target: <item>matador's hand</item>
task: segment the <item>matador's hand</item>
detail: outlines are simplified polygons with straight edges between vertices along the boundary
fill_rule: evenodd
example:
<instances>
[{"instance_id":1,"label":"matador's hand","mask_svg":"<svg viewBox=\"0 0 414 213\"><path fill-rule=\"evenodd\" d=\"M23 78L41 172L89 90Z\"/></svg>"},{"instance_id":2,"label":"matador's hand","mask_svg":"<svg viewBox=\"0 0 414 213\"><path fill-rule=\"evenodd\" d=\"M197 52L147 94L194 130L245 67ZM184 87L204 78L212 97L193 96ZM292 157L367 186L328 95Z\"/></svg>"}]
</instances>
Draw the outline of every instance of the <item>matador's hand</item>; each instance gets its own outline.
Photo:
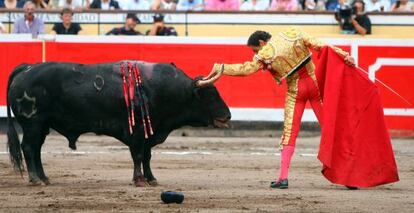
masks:
<instances>
[{"instance_id":1,"label":"matador's hand","mask_svg":"<svg viewBox=\"0 0 414 213\"><path fill-rule=\"evenodd\" d=\"M223 65L221 64L214 64L214 66L213 66L211 71L208 76L203 78L203 80L208 80L213 78L217 76L221 76L221 75L223 71Z\"/></svg>"},{"instance_id":2,"label":"matador's hand","mask_svg":"<svg viewBox=\"0 0 414 213\"><path fill-rule=\"evenodd\" d=\"M344 60L345 62L348 66L355 66L355 60L352 56L348 55L349 56L346 56Z\"/></svg>"},{"instance_id":3,"label":"matador's hand","mask_svg":"<svg viewBox=\"0 0 414 213\"><path fill-rule=\"evenodd\" d=\"M215 69L215 67L214 65L211 71L208 76L203 78L203 80L207 80L215 76L216 74L217 76L217 73Z\"/></svg>"},{"instance_id":4,"label":"matador's hand","mask_svg":"<svg viewBox=\"0 0 414 213\"><path fill-rule=\"evenodd\" d=\"M206 87L206 86L214 84L220 77L223 73L223 68L224 65L215 64L212 69L212 70L209 75L201 80L199 80L196 82L196 86L201 87ZM217 66L220 66L221 68L221 70L219 71L217 71Z\"/></svg>"}]
</instances>

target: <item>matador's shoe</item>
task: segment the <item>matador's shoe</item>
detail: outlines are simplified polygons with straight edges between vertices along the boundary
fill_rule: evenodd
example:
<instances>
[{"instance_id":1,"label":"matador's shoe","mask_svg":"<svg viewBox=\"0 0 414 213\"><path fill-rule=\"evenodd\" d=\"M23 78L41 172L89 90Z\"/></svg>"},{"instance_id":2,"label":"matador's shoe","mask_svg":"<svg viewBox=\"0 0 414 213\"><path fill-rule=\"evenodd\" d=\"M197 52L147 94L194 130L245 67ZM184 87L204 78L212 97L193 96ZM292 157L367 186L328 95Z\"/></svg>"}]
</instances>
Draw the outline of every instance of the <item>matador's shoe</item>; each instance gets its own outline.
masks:
<instances>
[{"instance_id":1,"label":"matador's shoe","mask_svg":"<svg viewBox=\"0 0 414 213\"><path fill-rule=\"evenodd\" d=\"M271 182L270 187L273 188L284 189L288 188L288 179L282 179L284 180L280 180Z\"/></svg>"}]
</instances>

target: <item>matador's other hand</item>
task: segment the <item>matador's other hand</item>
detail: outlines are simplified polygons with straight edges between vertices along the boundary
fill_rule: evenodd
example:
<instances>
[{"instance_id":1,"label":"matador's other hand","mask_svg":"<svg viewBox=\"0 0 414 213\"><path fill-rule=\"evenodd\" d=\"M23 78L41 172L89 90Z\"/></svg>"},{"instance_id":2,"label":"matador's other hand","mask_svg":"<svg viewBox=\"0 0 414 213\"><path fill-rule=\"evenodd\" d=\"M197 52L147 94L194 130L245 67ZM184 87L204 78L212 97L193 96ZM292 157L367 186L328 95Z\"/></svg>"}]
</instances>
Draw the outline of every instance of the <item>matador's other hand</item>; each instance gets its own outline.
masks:
<instances>
[{"instance_id":1,"label":"matador's other hand","mask_svg":"<svg viewBox=\"0 0 414 213\"><path fill-rule=\"evenodd\" d=\"M346 56L344 60L345 62L348 66L355 66L355 60L352 56L348 55L349 56Z\"/></svg>"}]
</instances>

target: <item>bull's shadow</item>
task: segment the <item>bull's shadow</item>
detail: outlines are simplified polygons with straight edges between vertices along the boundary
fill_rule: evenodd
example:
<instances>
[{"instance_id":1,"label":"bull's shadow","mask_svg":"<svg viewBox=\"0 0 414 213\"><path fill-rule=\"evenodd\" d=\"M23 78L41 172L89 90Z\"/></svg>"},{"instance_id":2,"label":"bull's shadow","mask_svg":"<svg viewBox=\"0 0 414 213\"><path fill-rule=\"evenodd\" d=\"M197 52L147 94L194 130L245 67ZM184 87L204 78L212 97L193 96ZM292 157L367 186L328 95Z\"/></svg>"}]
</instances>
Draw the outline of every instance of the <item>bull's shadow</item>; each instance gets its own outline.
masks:
<instances>
[{"instance_id":1,"label":"bull's shadow","mask_svg":"<svg viewBox=\"0 0 414 213\"><path fill-rule=\"evenodd\" d=\"M91 132L101 135L112 136L128 146L134 163L133 180L136 186L143 186L147 183L156 184L156 180L151 171L150 163L152 147L165 141L171 131L187 125L196 127L212 125L218 127L226 127L231 116L229 109L213 85L205 85L201 87L197 80L190 78L181 70L170 64L156 64L132 61L122 61L113 63L89 65L70 63L44 63L18 66L10 75L7 88L8 144L11 160L15 168L22 173L23 167L23 156L26 163L30 183L36 185L43 184L49 184L49 180L44 171L41 160L41 149L50 127L67 138L72 149L76 149L76 141L81 134ZM132 64L139 68L138 74L142 80L140 85L135 87L127 82L135 78L122 73L121 65L127 66ZM21 145L11 117L11 110L22 128L23 136ZM149 133L148 127L152 126L153 134ZM137 124L132 126L130 118Z\"/></svg>"}]
</instances>

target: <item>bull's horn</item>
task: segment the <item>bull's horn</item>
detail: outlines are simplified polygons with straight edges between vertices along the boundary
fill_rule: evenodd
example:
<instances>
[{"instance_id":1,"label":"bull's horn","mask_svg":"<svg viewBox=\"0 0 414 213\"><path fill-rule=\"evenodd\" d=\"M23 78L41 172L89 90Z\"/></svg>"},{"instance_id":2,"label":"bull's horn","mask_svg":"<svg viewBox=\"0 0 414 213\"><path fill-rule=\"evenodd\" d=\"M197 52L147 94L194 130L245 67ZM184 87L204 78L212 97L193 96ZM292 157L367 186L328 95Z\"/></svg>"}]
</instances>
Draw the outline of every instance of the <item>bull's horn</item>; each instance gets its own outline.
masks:
<instances>
[{"instance_id":1,"label":"bull's horn","mask_svg":"<svg viewBox=\"0 0 414 213\"><path fill-rule=\"evenodd\" d=\"M196 86L199 87L205 87L213 84L219 79L222 74L222 72L218 72L220 73L215 73L217 74L209 79L205 79L205 80L203 79L196 82Z\"/></svg>"}]
</instances>

